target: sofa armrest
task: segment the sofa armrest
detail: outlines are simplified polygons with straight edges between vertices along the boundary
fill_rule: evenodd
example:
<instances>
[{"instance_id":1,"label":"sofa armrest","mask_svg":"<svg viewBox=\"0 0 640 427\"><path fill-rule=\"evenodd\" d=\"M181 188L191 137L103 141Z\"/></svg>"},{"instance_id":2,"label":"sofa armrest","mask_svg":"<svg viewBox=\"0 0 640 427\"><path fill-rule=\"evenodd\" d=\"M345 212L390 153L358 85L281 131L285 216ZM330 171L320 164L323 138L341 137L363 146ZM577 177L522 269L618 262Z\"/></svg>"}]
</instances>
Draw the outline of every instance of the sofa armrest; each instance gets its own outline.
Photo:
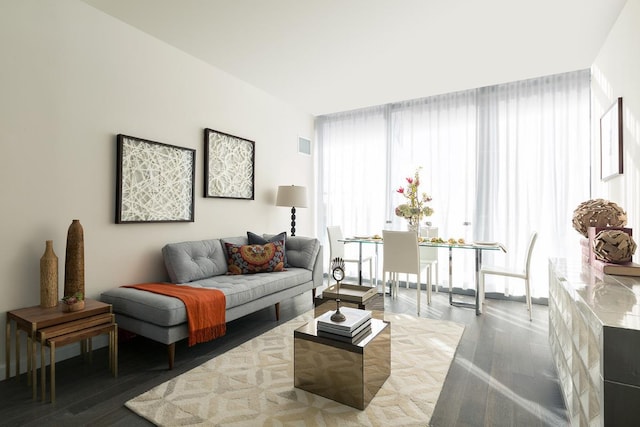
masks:
<instances>
[{"instance_id":1,"label":"sofa armrest","mask_svg":"<svg viewBox=\"0 0 640 427\"><path fill-rule=\"evenodd\" d=\"M291 237L287 237L285 247L289 266L294 267L303 268L312 271L314 266L316 257L319 250L320 244L319 239L297 236L293 236Z\"/></svg>"},{"instance_id":2,"label":"sofa armrest","mask_svg":"<svg viewBox=\"0 0 640 427\"><path fill-rule=\"evenodd\" d=\"M313 288L320 287L323 283L323 253L322 246L317 238L306 237L302 236L288 236L286 239L285 249L287 254L288 265L292 267L304 268L308 270L312 271ZM262 236L266 239L272 238L274 234L265 234Z\"/></svg>"},{"instance_id":3,"label":"sofa armrest","mask_svg":"<svg viewBox=\"0 0 640 427\"><path fill-rule=\"evenodd\" d=\"M322 245L319 245L319 250L317 254L313 269L313 276L312 274L313 282L313 287L314 289L323 285L323 277L324 273L323 260L324 259L323 254L323 249Z\"/></svg>"}]
</instances>

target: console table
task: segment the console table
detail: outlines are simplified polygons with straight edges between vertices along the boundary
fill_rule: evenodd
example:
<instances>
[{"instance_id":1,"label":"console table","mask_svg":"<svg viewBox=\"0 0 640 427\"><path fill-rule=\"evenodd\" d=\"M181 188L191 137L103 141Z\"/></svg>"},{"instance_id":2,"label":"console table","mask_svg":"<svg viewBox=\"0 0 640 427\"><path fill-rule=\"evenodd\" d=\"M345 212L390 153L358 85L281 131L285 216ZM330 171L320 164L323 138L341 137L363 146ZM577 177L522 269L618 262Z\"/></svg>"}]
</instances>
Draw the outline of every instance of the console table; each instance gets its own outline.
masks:
<instances>
[{"instance_id":1,"label":"console table","mask_svg":"<svg viewBox=\"0 0 640 427\"><path fill-rule=\"evenodd\" d=\"M578 260L572 262L565 259L549 259L549 341L572 425L597 426L640 425L640 334L640 277L605 275Z\"/></svg>"}]
</instances>

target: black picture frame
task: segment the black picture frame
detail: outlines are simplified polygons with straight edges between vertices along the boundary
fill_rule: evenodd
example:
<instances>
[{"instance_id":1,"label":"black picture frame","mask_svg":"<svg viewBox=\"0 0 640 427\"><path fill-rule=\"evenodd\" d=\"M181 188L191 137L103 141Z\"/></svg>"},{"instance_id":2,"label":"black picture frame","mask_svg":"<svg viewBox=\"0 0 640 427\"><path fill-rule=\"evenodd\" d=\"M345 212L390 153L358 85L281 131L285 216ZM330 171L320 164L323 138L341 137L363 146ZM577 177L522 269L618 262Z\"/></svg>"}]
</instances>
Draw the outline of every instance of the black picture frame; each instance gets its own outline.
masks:
<instances>
[{"instance_id":1,"label":"black picture frame","mask_svg":"<svg viewBox=\"0 0 640 427\"><path fill-rule=\"evenodd\" d=\"M606 181L619 175L623 175L623 104L622 97L619 97L614 104L610 106L600 119L600 148L601 170L601 180Z\"/></svg>"},{"instance_id":2,"label":"black picture frame","mask_svg":"<svg viewBox=\"0 0 640 427\"><path fill-rule=\"evenodd\" d=\"M220 198L254 200L255 190L255 142L250 140L208 128L204 128L204 198Z\"/></svg>"},{"instance_id":3,"label":"black picture frame","mask_svg":"<svg viewBox=\"0 0 640 427\"><path fill-rule=\"evenodd\" d=\"M125 135L117 134L117 169L115 222L118 224L129 223L194 222L194 191L196 150Z\"/></svg>"}]
</instances>

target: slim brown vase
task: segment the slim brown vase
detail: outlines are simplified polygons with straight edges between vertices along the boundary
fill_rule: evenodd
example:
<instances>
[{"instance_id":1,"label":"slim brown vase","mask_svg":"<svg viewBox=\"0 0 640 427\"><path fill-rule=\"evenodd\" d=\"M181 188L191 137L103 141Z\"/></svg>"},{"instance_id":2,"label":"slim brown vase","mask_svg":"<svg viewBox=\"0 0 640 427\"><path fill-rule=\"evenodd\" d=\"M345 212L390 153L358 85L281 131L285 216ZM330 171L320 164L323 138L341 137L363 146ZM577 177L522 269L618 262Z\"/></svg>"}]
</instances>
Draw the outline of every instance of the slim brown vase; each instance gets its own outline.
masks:
<instances>
[{"instance_id":1,"label":"slim brown vase","mask_svg":"<svg viewBox=\"0 0 640 427\"><path fill-rule=\"evenodd\" d=\"M84 260L84 242L83 229L79 221L74 218L68 230L66 251L65 268L64 296L72 296L79 292L85 297Z\"/></svg>"},{"instance_id":2,"label":"slim brown vase","mask_svg":"<svg viewBox=\"0 0 640 427\"><path fill-rule=\"evenodd\" d=\"M56 307L58 303L58 258L53 249L53 240L47 240L44 253L40 260L40 306L44 308Z\"/></svg>"}]
</instances>

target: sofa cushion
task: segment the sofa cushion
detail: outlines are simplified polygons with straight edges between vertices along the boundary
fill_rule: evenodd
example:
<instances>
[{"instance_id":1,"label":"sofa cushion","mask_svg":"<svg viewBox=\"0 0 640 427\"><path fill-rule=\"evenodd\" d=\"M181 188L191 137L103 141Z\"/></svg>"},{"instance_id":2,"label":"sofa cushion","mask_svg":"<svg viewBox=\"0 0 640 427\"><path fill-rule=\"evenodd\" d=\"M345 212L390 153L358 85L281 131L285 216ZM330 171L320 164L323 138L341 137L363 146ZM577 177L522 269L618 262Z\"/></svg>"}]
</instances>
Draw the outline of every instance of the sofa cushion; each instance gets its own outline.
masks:
<instances>
[{"instance_id":1,"label":"sofa cushion","mask_svg":"<svg viewBox=\"0 0 640 427\"><path fill-rule=\"evenodd\" d=\"M244 245L249 244L248 242L248 238L245 236L240 236L236 237L228 237L220 239L221 241L222 246L225 253L225 263L228 258L229 255L227 251L226 243L231 243L237 245Z\"/></svg>"},{"instance_id":2,"label":"sofa cushion","mask_svg":"<svg viewBox=\"0 0 640 427\"><path fill-rule=\"evenodd\" d=\"M242 275L229 275L217 276L188 284L195 287L215 288L223 291L226 297L227 309L243 305L272 294L278 292L312 281L312 272L308 270L300 268L290 268L284 271L276 273L262 273Z\"/></svg>"},{"instance_id":3,"label":"sofa cushion","mask_svg":"<svg viewBox=\"0 0 640 427\"><path fill-rule=\"evenodd\" d=\"M165 327L185 323L187 318L186 309L183 302L177 298L170 297L145 291L132 288L119 287L106 291L101 294L101 301L112 305L114 313L123 313L130 317L138 319Z\"/></svg>"},{"instance_id":4,"label":"sofa cushion","mask_svg":"<svg viewBox=\"0 0 640 427\"><path fill-rule=\"evenodd\" d=\"M187 286L218 289L225 294L227 310L243 305L267 296L312 281L312 272L299 268L292 268L277 274L267 273L260 273L248 275L220 275L193 282ZM100 298L103 302L112 304L114 313L126 314L126 316L164 327L182 324L187 321L186 310L183 303L179 299L131 288L119 287L102 293Z\"/></svg>"},{"instance_id":5,"label":"sofa cushion","mask_svg":"<svg viewBox=\"0 0 640 427\"><path fill-rule=\"evenodd\" d=\"M287 240L287 256L289 267L298 267L313 271L315 260L321 248L320 243L318 239L300 236L290 236Z\"/></svg>"},{"instance_id":6,"label":"sofa cushion","mask_svg":"<svg viewBox=\"0 0 640 427\"><path fill-rule=\"evenodd\" d=\"M288 263L286 251L287 250L286 245L287 234L286 231L280 233L276 235L267 235L261 236L253 232L247 231L248 244L258 244L263 245L267 243L278 241L282 241L284 249L284 268L288 267Z\"/></svg>"},{"instance_id":7,"label":"sofa cushion","mask_svg":"<svg viewBox=\"0 0 640 427\"><path fill-rule=\"evenodd\" d=\"M252 245L237 245L230 243L225 243L226 248L228 255L228 274L251 274L263 272L271 272L282 271L284 268L284 241L276 241L261 245L256 244Z\"/></svg>"},{"instance_id":8,"label":"sofa cushion","mask_svg":"<svg viewBox=\"0 0 640 427\"><path fill-rule=\"evenodd\" d=\"M185 283L227 273L227 263L226 254L219 239L213 239L209 240L191 241L167 244L162 248L162 252L165 264L170 280L174 283L178 284Z\"/></svg>"}]
</instances>

